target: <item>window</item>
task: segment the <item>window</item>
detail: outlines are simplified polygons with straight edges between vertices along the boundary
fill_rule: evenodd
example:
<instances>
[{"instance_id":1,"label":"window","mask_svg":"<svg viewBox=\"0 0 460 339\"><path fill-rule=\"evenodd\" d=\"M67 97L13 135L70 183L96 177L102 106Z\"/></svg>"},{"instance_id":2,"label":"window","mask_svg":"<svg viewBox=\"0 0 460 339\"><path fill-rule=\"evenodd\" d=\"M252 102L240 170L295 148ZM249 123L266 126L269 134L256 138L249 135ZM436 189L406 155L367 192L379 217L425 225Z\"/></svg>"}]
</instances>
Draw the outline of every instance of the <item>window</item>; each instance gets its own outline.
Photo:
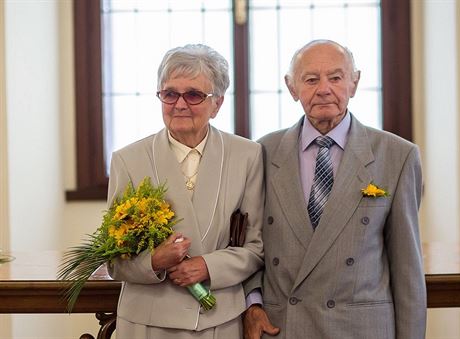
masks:
<instances>
[{"instance_id":1,"label":"window","mask_svg":"<svg viewBox=\"0 0 460 339\"><path fill-rule=\"evenodd\" d=\"M192 32L224 55L233 67L239 67L226 98L226 114L218 113L224 117L227 128L241 135L256 138L267 131L290 125L300 116L298 108L291 114L281 111L293 106L280 80L293 50L289 50L284 39L280 39L280 30L290 30L286 12L300 16L302 11L307 15L314 16L323 15L323 20L317 20L317 26L309 19L304 32L299 33L299 40L293 42L292 48L296 48L312 38L323 37L335 38L326 34L329 22L331 27L340 24L348 38L343 40L354 52L356 44L364 43L366 39L354 39L360 33L353 24L357 19L346 23L342 11L365 21L371 30L381 29L381 41L373 41L369 50L381 51L381 70L376 72L366 81L361 81L358 95L350 104L351 110L359 111L363 108L375 107L374 121L385 129L411 140L410 25L410 0L382 0L378 6L378 1L349 1L344 5L337 0L309 1L287 0L252 0L249 5L249 22L224 29L225 41L233 41L233 46L221 47L209 40L203 30ZM88 0L74 1L77 125L77 191L67 192L67 199L106 199L107 183L104 150L104 135L106 135L105 146L113 147L113 140L104 133L103 107L110 107L115 100L107 100L112 96L128 107L132 107L132 100L146 98L146 107L153 107L153 93L144 86L135 86L131 88L115 88L116 81L102 83L101 50L131 46L116 46L106 38L101 46L101 26L114 25L114 21L104 18L109 12L124 15L124 20L140 19L139 12L127 8L101 7L100 1ZM201 22L205 24L212 14L221 13L219 30L232 16L230 3L226 0L205 2L213 7L193 6L193 1L182 1L189 4L189 11L195 11ZM276 121L276 126L259 126L257 113L267 113L260 104L276 109L269 112L275 118L265 120ZM252 74L265 71L268 75L278 74L278 83L265 88L259 77ZM157 15L163 10L157 2L138 0L151 8L144 8L146 17ZM263 51L275 58L269 72L260 60L265 60ZM374 15L364 17L359 13L365 5L374 9ZM127 43L141 43L143 49L148 41L136 38ZM152 60L150 71L156 71L159 61ZM358 67L367 73L369 65L363 65L357 60ZM285 56L272 51L282 45ZM131 78L131 83L141 83L146 80ZM363 103L353 107L358 97L363 98ZM166 46L164 50L183 43L174 41L171 46ZM104 64L116 64L116 60L105 60ZM106 124L114 124L109 118L105 118ZM321 34L314 35L313 29L319 30ZM165 10L173 14L173 8L169 7ZM262 42L262 47L250 39ZM363 122L374 124L358 116ZM130 3L123 0L118 5ZM376 55L368 60L379 59ZM181 1L170 1L170 5ZM188 36L184 42L191 41ZM156 36L162 32L157 30ZM147 54L152 52L147 48Z\"/></svg>"},{"instance_id":2,"label":"window","mask_svg":"<svg viewBox=\"0 0 460 339\"><path fill-rule=\"evenodd\" d=\"M160 101L155 97L157 86L157 69L165 52L174 47L193 42L204 43L216 49L229 61L230 73L233 74L232 39L232 5L230 0L214 0L205 2L200 0L176 1L165 0L145 1L129 1L103 0L101 12L102 25L103 85L104 149L105 163L109 165L112 151L160 130L164 126L162 118ZM230 132L234 132L233 117L233 89L231 83L217 118L213 122L216 127Z\"/></svg>"},{"instance_id":3,"label":"window","mask_svg":"<svg viewBox=\"0 0 460 339\"><path fill-rule=\"evenodd\" d=\"M252 0L250 4L249 14L250 50L250 69L251 137L256 139L272 131L293 125L303 113L298 102L294 102L284 82L284 77L294 52L310 40L321 38L337 41L348 47L355 55L356 64L362 71L358 94L349 104L350 111L362 122L373 127L381 128L381 86L380 61L381 49L380 0L323 0L319 1L291 0Z\"/></svg>"}]
</instances>

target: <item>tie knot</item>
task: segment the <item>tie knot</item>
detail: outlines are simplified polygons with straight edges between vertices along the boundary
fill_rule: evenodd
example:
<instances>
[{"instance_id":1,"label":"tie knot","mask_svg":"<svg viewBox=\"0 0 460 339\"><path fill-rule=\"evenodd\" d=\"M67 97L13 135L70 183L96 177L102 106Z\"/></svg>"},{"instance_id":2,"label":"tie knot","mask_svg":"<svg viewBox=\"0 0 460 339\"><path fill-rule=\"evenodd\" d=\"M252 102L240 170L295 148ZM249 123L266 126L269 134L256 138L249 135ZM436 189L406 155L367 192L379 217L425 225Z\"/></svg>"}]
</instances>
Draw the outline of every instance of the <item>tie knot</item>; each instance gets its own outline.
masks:
<instances>
[{"instance_id":1,"label":"tie knot","mask_svg":"<svg viewBox=\"0 0 460 339\"><path fill-rule=\"evenodd\" d=\"M192 149L191 149L187 155L187 157L192 158L199 158L200 156L200 155L199 151L194 148Z\"/></svg>"},{"instance_id":2,"label":"tie knot","mask_svg":"<svg viewBox=\"0 0 460 339\"><path fill-rule=\"evenodd\" d=\"M315 143L321 147L325 147L329 149L334 143L334 140L331 138L327 136L320 136L315 139Z\"/></svg>"}]
</instances>

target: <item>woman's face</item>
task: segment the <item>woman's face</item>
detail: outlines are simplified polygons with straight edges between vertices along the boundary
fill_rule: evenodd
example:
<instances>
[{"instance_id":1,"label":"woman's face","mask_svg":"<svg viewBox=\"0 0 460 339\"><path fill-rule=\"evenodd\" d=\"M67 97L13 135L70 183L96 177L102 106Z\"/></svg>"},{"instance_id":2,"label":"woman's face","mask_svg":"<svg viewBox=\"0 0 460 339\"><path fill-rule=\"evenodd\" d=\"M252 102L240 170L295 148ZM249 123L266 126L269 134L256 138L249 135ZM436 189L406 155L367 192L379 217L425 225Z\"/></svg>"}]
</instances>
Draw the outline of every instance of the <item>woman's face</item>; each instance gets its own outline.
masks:
<instances>
[{"instance_id":1,"label":"woman's face","mask_svg":"<svg viewBox=\"0 0 460 339\"><path fill-rule=\"evenodd\" d=\"M198 145L204 138L208 129L208 121L216 116L223 102L223 97L215 97L217 96L207 97L202 103L195 105L191 105L186 102L182 95L175 104L166 104L162 102L162 110L164 123L174 138L180 142L192 148ZM169 90L182 93L194 90L208 94L212 93L212 89L211 82L202 74L194 78L188 78L181 76L173 76L165 82L160 90Z\"/></svg>"}]
</instances>

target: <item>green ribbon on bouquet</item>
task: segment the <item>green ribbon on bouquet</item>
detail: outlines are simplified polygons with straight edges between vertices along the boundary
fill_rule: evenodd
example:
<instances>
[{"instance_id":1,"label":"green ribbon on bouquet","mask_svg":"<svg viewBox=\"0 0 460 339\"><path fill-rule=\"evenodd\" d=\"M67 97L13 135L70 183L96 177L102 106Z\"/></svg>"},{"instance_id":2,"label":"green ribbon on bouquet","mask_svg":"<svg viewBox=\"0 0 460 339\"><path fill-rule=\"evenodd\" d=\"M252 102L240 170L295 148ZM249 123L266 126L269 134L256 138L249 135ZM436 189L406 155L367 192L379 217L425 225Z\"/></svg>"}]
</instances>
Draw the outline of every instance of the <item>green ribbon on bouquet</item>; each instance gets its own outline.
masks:
<instances>
[{"instance_id":1,"label":"green ribbon on bouquet","mask_svg":"<svg viewBox=\"0 0 460 339\"><path fill-rule=\"evenodd\" d=\"M211 294L210 290L206 289L201 283L195 283L195 284L187 286L187 287L189 291L196 299L206 311L212 309L216 304L216 298Z\"/></svg>"}]
</instances>

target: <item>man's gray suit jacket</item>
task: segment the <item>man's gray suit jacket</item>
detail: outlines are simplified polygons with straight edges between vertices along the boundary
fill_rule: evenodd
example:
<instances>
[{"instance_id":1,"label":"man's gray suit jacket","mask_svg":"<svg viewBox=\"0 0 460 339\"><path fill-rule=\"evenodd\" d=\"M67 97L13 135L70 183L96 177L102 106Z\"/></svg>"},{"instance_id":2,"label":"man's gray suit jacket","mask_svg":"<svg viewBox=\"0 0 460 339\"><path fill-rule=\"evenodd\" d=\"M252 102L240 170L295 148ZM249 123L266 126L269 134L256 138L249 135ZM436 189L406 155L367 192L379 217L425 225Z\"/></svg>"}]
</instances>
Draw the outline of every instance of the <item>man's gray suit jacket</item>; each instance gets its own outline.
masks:
<instances>
[{"instance_id":1,"label":"man's gray suit jacket","mask_svg":"<svg viewBox=\"0 0 460 339\"><path fill-rule=\"evenodd\" d=\"M264 307L274 325L281 328L279 339L318 338L382 338L415 339L424 338L426 318L426 292L419 233L418 212L421 196L422 178L418 148L413 144L390 133L366 127L352 116L349 135L329 199L317 228L313 231L308 215L299 172L299 136L303 119L290 129L279 131L262 138L266 179L266 197L263 234L265 257L265 272L263 282ZM372 198L363 196L361 190L372 182L386 189L391 196Z\"/></svg>"}]
</instances>

